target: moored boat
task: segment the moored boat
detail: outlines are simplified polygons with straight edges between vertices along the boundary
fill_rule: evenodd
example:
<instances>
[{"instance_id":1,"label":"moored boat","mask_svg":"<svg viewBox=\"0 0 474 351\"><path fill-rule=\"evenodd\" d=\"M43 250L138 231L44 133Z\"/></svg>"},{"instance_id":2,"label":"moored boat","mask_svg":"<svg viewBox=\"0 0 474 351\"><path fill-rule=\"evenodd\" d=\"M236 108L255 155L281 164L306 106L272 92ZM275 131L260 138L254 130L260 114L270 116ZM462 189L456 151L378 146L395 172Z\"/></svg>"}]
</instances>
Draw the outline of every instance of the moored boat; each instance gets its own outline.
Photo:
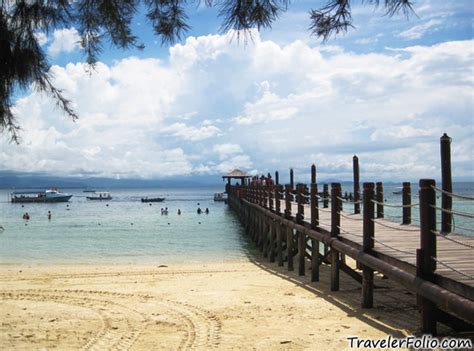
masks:
<instances>
[{"instance_id":1,"label":"moored boat","mask_svg":"<svg viewBox=\"0 0 474 351\"><path fill-rule=\"evenodd\" d=\"M147 203L148 202L162 202L166 199L164 198L158 197L154 198L150 198L146 197L145 198L141 198L141 202Z\"/></svg>"},{"instance_id":2,"label":"moored boat","mask_svg":"<svg viewBox=\"0 0 474 351\"><path fill-rule=\"evenodd\" d=\"M111 193L109 192L94 192L94 194L86 197L89 200L111 200L112 198Z\"/></svg>"},{"instance_id":3,"label":"moored boat","mask_svg":"<svg viewBox=\"0 0 474 351\"><path fill-rule=\"evenodd\" d=\"M224 193L215 193L214 196L214 201L222 202L227 201L227 195Z\"/></svg>"},{"instance_id":4,"label":"moored boat","mask_svg":"<svg viewBox=\"0 0 474 351\"><path fill-rule=\"evenodd\" d=\"M40 203L63 202L68 202L73 195L68 194L60 192L57 188L52 188L45 191L15 191L10 194L10 198L12 203Z\"/></svg>"},{"instance_id":5,"label":"moored boat","mask_svg":"<svg viewBox=\"0 0 474 351\"><path fill-rule=\"evenodd\" d=\"M398 187L396 188L397 190L392 191L392 194L398 195L403 193L403 189L402 187Z\"/></svg>"}]
</instances>

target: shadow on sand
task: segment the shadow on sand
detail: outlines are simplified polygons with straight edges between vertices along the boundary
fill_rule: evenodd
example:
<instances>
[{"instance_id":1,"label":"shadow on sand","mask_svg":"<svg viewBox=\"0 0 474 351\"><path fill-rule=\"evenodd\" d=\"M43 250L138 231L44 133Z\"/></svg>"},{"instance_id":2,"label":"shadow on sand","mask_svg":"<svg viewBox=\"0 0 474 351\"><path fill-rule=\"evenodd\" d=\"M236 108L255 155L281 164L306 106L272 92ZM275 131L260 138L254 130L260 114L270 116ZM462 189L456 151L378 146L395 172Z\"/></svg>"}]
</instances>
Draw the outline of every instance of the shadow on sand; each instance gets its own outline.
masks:
<instances>
[{"instance_id":1,"label":"shadow on sand","mask_svg":"<svg viewBox=\"0 0 474 351\"><path fill-rule=\"evenodd\" d=\"M340 291L330 291L330 266L325 264L320 265L320 277L318 282L311 282L311 271L310 262L306 260L306 276L298 276L298 262L295 256L295 271L288 271L285 261L283 267L279 267L276 262L269 262L246 235L249 244L245 250L246 255L250 261L261 269L288 281L308 291L325 300L346 313L349 318L356 318L369 326L394 337L403 337L407 335L420 335L419 325L420 321L416 305L416 295L410 292L392 280L383 278L379 273L374 275L374 308L361 308L361 285L343 272L340 273ZM438 323L438 336L456 335L454 331ZM355 261L347 257L347 264L355 268ZM330 313L323 311L315 311L315 313Z\"/></svg>"}]
</instances>

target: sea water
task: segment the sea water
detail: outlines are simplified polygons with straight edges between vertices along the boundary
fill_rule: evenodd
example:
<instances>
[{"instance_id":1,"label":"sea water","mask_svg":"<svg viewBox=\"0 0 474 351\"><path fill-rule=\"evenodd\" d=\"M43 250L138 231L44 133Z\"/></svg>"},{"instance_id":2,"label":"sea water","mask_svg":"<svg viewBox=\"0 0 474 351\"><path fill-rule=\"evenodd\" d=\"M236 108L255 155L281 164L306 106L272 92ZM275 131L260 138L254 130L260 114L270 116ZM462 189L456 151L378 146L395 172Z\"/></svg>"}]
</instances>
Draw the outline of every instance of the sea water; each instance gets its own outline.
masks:
<instances>
[{"instance_id":1,"label":"sea water","mask_svg":"<svg viewBox=\"0 0 474 351\"><path fill-rule=\"evenodd\" d=\"M383 189L384 207L383 212L384 218L400 224L402 221L403 208L395 206L402 205L402 194L393 194L401 190L401 184L395 183L383 183ZM474 219L465 216L453 214L452 219L452 231L461 234L474 236ZM417 183L411 183L411 201L412 205L411 212L412 225L419 225L419 200L418 193L419 189ZM452 210L468 213L472 217L474 214L474 201L452 197ZM453 184L453 193L465 196L474 197L474 182L459 182ZM342 185L342 194L353 192L353 183L347 183ZM437 222L437 229L439 232L441 225L441 210L436 210ZM441 192L436 191L436 207L441 208ZM343 204L344 210L350 213L354 209L354 204ZM362 183L359 190L362 194ZM441 187L441 184L437 184L437 187Z\"/></svg>"},{"instance_id":2,"label":"sea water","mask_svg":"<svg viewBox=\"0 0 474 351\"><path fill-rule=\"evenodd\" d=\"M222 188L183 189L111 189L112 200L91 201L85 198L91 194L79 189L59 189L74 196L67 203L42 203L20 204L7 202L10 190L0 189L0 225L5 229L0 231L0 263L62 263L73 262L96 263L104 262L131 263L154 263L176 261L236 260L245 258L251 248L235 215L224 202L213 202L214 192L222 192ZM160 203L141 203L141 197L165 197L165 201ZM197 208L209 209L209 214L197 214ZM21 218L26 211L30 216L30 220L26 221ZM168 215L161 215L161 208L168 207ZM52 213L51 220L48 220L48 211ZM177 214L179 208L181 215Z\"/></svg>"},{"instance_id":3,"label":"sea water","mask_svg":"<svg viewBox=\"0 0 474 351\"><path fill-rule=\"evenodd\" d=\"M139 263L198 262L213 260L240 260L255 252L254 245L248 240L236 216L224 202L213 202L213 194L224 190L218 187L214 188L144 189L111 189L113 199L109 201L92 201L85 198L91 193L84 193L82 189L60 189L74 195L68 203L51 203L13 204L8 202L8 195L11 190L0 189L0 225L5 229L0 231L0 263L59 263L63 262L104 263ZM453 221L453 231L473 236L473 219L455 215ZM392 193L399 189L399 184L387 183L383 185L386 204L401 204L402 196ZM474 214L474 202L453 198L453 209ZM474 195L474 183L454 183L454 192L470 196ZM385 206L384 216L396 222L401 223L402 209ZM163 203L141 203L141 197L166 197ZM412 223L419 224L419 209L415 205L412 209ZM412 184L412 204L418 203L417 184ZM353 192L353 184L345 183L342 187L343 192ZM197 207L209 209L209 214L197 214ZM350 213L353 209L353 204L344 204L344 210ZM26 211L30 214L30 220L26 221L21 218ZM168 207L168 215L160 215L163 207ZM442 203L438 192L437 207ZM48 211L52 212L52 219L48 220ZM179 208L182 215L176 214ZM438 224L440 219L438 210Z\"/></svg>"}]
</instances>

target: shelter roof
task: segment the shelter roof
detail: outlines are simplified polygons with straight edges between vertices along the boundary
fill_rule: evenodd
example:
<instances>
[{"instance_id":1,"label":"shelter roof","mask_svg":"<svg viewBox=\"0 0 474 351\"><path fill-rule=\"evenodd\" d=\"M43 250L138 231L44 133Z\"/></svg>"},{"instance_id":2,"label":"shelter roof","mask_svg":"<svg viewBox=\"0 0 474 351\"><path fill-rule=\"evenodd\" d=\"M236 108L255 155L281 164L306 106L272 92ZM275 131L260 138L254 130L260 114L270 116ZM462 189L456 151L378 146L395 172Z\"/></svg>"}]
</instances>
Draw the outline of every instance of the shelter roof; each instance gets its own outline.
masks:
<instances>
[{"instance_id":1,"label":"shelter roof","mask_svg":"<svg viewBox=\"0 0 474 351\"><path fill-rule=\"evenodd\" d=\"M226 178L250 178L251 176L238 169L234 169L234 170L230 172L223 176L221 177Z\"/></svg>"}]
</instances>

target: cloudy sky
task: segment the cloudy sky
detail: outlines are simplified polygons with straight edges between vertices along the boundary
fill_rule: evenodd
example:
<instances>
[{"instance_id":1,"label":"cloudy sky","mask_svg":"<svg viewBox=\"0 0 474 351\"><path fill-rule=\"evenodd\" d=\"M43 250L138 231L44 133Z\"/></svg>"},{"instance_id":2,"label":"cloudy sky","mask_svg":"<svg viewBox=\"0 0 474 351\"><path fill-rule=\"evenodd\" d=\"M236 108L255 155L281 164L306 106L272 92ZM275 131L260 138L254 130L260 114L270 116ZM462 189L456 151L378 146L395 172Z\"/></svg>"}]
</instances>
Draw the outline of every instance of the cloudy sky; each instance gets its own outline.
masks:
<instances>
[{"instance_id":1,"label":"cloudy sky","mask_svg":"<svg viewBox=\"0 0 474 351\"><path fill-rule=\"evenodd\" d=\"M474 49L472 37L473 0L415 1L416 15L387 17L382 10L354 2L353 11L355 29L343 36L323 44L308 33L308 9L325 4L323 1L295 1L271 30L253 34L253 39L246 42L238 41L229 33L222 33L215 10L194 6L189 8L191 30L183 41L172 46L162 46L143 17L136 17L133 27L146 46L144 51L122 51L106 48L94 73L89 74L77 42L78 38L75 28L56 31L49 36L40 35L41 43L51 59L55 82L73 102L80 119L74 123L56 109L52 100L31 90L17 99L15 109L22 128L20 145L10 144L7 135L0 136L0 170L20 172L40 172L54 175L99 176L118 178L157 178L196 174L217 176L236 167L251 172L286 171L292 166L301 178L309 173L310 164L316 163L321 178L351 179L352 155L359 155L362 178L366 180L415 180L422 177L439 177L439 138L445 131L452 137L453 176L474 181L473 165L474 97L473 91Z\"/></svg>"}]
</instances>

